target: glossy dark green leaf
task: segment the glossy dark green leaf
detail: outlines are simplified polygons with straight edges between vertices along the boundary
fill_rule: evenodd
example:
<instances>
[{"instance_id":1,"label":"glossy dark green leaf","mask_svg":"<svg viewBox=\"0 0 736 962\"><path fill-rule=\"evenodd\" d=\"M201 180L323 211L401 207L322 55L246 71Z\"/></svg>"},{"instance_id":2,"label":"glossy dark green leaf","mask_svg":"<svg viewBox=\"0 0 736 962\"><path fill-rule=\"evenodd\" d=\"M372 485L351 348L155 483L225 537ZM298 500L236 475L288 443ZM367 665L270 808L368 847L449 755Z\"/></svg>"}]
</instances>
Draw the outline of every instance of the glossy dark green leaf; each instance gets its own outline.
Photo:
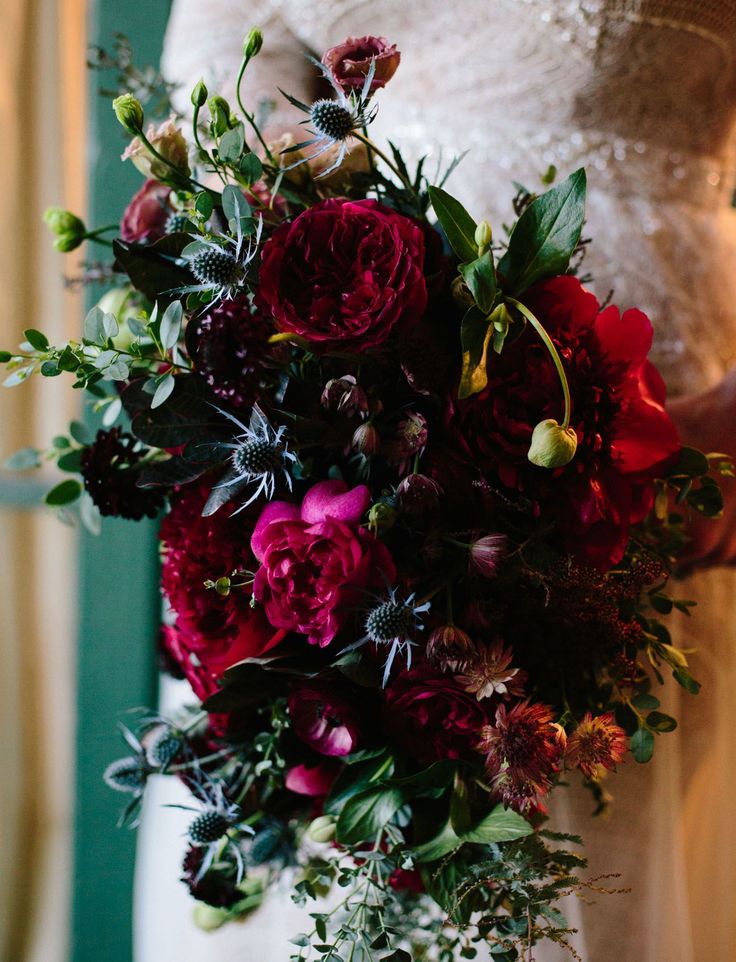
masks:
<instances>
[{"instance_id":1,"label":"glossy dark green leaf","mask_svg":"<svg viewBox=\"0 0 736 962\"><path fill-rule=\"evenodd\" d=\"M336 831L337 840L345 844L355 844L374 839L377 832L388 823L404 802L400 789L379 786L370 787L346 800L338 816Z\"/></svg>"},{"instance_id":2,"label":"glossy dark green leaf","mask_svg":"<svg viewBox=\"0 0 736 962\"><path fill-rule=\"evenodd\" d=\"M0 351L0 363L6 363L12 359L13 355L11 352L2 350L4 351Z\"/></svg>"},{"instance_id":3,"label":"glossy dark green leaf","mask_svg":"<svg viewBox=\"0 0 736 962\"><path fill-rule=\"evenodd\" d=\"M60 456L57 462L58 467L62 470L68 472L77 473L81 471L82 463L82 453L81 449L75 449Z\"/></svg>"},{"instance_id":4,"label":"glossy dark green leaf","mask_svg":"<svg viewBox=\"0 0 736 962\"><path fill-rule=\"evenodd\" d=\"M118 262L127 274L134 287L142 293L151 301L165 303L175 298L174 289L192 284L192 275L179 261L182 250L192 241L190 237L183 233L167 235L151 245L137 245L117 240L113 241L113 251Z\"/></svg>"},{"instance_id":5,"label":"glossy dark green leaf","mask_svg":"<svg viewBox=\"0 0 736 962\"><path fill-rule=\"evenodd\" d=\"M415 797L424 797L437 798L446 792L452 782L456 767L456 763L450 760L444 759L433 763L430 767L412 775L384 780L386 785L398 788L402 791L405 800Z\"/></svg>"},{"instance_id":6,"label":"glossy dark green leaf","mask_svg":"<svg viewBox=\"0 0 736 962\"><path fill-rule=\"evenodd\" d=\"M689 672L683 668L678 668L673 671L673 676L678 683L687 691L691 694L698 694L702 685L695 680Z\"/></svg>"},{"instance_id":7,"label":"glossy dark green leaf","mask_svg":"<svg viewBox=\"0 0 736 962\"><path fill-rule=\"evenodd\" d=\"M195 203L195 208L204 218L206 221L211 216L213 209L213 203L212 196L209 192L205 191L197 195Z\"/></svg>"},{"instance_id":8,"label":"glossy dark green leaf","mask_svg":"<svg viewBox=\"0 0 736 962\"><path fill-rule=\"evenodd\" d=\"M683 474L692 477L699 477L708 473L709 467L708 461L705 455L699 450L689 447L683 447L677 464L670 474L674 475Z\"/></svg>"},{"instance_id":9,"label":"glossy dark green leaf","mask_svg":"<svg viewBox=\"0 0 736 962\"><path fill-rule=\"evenodd\" d=\"M460 271L479 309L486 315L491 311L497 291L496 277L493 256L489 249L480 257L466 264L461 265Z\"/></svg>"},{"instance_id":10,"label":"glossy dark green leaf","mask_svg":"<svg viewBox=\"0 0 736 962\"><path fill-rule=\"evenodd\" d=\"M539 280L564 273L568 267L570 258L579 241L585 215L586 174L581 167L560 184L538 197L523 211L510 236L507 250L499 262L498 269L504 280L502 286L505 292L517 295Z\"/></svg>"},{"instance_id":11,"label":"glossy dark green leaf","mask_svg":"<svg viewBox=\"0 0 736 962\"><path fill-rule=\"evenodd\" d=\"M82 486L80 482L76 480L70 479L62 482L49 491L44 500L48 506L58 507L70 504L77 500L82 492Z\"/></svg>"},{"instance_id":12,"label":"glossy dark green leaf","mask_svg":"<svg viewBox=\"0 0 736 962\"><path fill-rule=\"evenodd\" d=\"M338 815L345 801L364 790L381 779L390 777L393 771L393 758L386 750L353 764L347 765L341 772L336 780L324 805L325 814Z\"/></svg>"},{"instance_id":13,"label":"glossy dark green leaf","mask_svg":"<svg viewBox=\"0 0 736 962\"><path fill-rule=\"evenodd\" d=\"M249 152L244 155L241 160L239 166L240 172L248 183L252 184L259 180L263 172L263 166L256 154Z\"/></svg>"},{"instance_id":14,"label":"glossy dark green leaf","mask_svg":"<svg viewBox=\"0 0 736 962\"><path fill-rule=\"evenodd\" d=\"M24 330L24 337L35 350L43 352L47 350L49 343L47 337L40 331L33 329Z\"/></svg>"},{"instance_id":15,"label":"glossy dark green leaf","mask_svg":"<svg viewBox=\"0 0 736 962\"><path fill-rule=\"evenodd\" d=\"M677 721L670 716L658 711L651 711L645 720L648 727L658 732L664 733L673 731L677 726Z\"/></svg>"},{"instance_id":16,"label":"glossy dark green leaf","mask_svg":"<svg viewBox=\"0 0 736 962\"><path fill-rule=\"evenodd\" d=\"M522 816L510 809L505 809L502 805L498 805L479 823L462 835L464 841L487 844L497 842L516 840L532 834L533 828Z\"/></svg>"},{"instance_id":17,"label":"glossy dark green leaf","mask_svg":"<svg viewBox=\"0 0 736 962\"><path fill-rule=\"evenodd\" d=\"M476 223L462 204L441 188L430 185L429 194L432 205L448 241L461 262L467 262L475 260L478 254L478 249L474 239Z\"/></svg>"}]
</instances>

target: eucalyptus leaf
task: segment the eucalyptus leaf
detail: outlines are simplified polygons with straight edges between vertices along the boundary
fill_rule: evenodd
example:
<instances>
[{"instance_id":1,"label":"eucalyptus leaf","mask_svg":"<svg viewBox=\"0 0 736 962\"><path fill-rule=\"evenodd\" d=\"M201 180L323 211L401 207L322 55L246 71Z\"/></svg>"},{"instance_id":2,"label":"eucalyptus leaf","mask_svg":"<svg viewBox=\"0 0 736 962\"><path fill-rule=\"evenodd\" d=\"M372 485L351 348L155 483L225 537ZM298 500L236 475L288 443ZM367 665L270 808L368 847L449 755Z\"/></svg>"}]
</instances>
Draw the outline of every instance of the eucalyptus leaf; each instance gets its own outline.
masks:
<instances>
[{"instance_id":1,"label":"eucalyptus leaf","mask_svg":"<svg viewBox=\"0 0 736 962\"><path fill-rule=\"evenodd\" d=\"M242 221L252 217L252 212L250 206L244 196L241 189L233 185L227 185L222 192L222 208L231 230L237 233L238 226Z\"/></svg>"},{"instance_id":2,"label":"eucalyptus leaf","mask_svg":"<svg viewBox=\"0 0 736 962\"><path fill-rule=\"evenodd\" d=\"M466 398L478 393L486 387L488 380L486 367L489 342L494 330L492 321L476 306L471 306L463 318L461 326L462 364L461 378L458 393L459 398Z\"/></svg>"},{"instance_id":3,"label":"eucalyptus leaf","mask_svg":"<svg viewBox=\"0 0 736 962\"><path fill-rule=\"evenodd\" d=\"M81 472L82 462L82 453L81 449L74 449L60 456L57 462L57 466L63 471L75 473Z\"/></svg>"},{"instance_id":4,"label":"eucalyptus leaf","mask_svg":"<svg viewBox=\"0 0 736 962\"><path fill-rule=\"evenodd\" d=\"M630 747L635 761L641 764L645 764L651 760L654 748L654 736L651 731L645 728L640 728L633 735L630 742Z\"/></svg>"},{"instance_id":5,"label":"eucalyptus leaf","mask_svg":"<svg viewBox=\"0 0 736 962\"><path fill-rule=\"evenodd\" d=\"M503 290L517 296L540 279L564 273L568 267L570 258L580 239L585 212L586 178L584 169L580 168L564 181L538 197L523 211L510 236L507 249L497 266L504 279Z\"/></svg>"},{"instance_id":6,"label":"eucalyptus leaf","mask_svg":"<svg viewBox=\"0 0 736 962\"><path fill-rule=\"evenodd\" d=\"M475 260L478 255L478 249L474 237L477 225L463 205L440 187L429 186L429 194L431 202L440 224L451 246L461 262L469 262Z\"/></svg>"},{"instance_id":7,"label":"eucalyptus leaf","mask_svg":"<svg viewBox=\"0 0 736 962\"><path fill-rule=\"evenodd\" d=\"M71 437L79 444L84 445L91 443L92 437L90 430L81 421L72 421L69 429Z\"/></svg>"},{"instance_id":8,"label":"eucalyptus leaf","mask_svg":"<svg viewBox=\"0 0 736 962\"><path fill-rule=\"evenodd\" d=\"M213 209L213 202L211 194L206 191L204 191L196 196L195 208L200 215L206 220L211 216Z\"/></svg>"},{"instance_id":9,"label":"eucalyptus leaf","mask_svg":"<svg viewBox=\"0 0 736 962\"><path fill-rule=\"evenodd\" d=\"M77 500L83 491L82 485L79 481L72 479L68 479L55 486L46 496L44 500L47 505L55 507L59 507L70 504Z\"/></svg>"},{"instance_id":10,"label":"eucalyptus leaf","mask_svg":"<svg viewBox=\"0 0 736 962\"><path fill-rule=\"evenodd\" d=\"M110 339L115 337L119 332L119 326L114 315L110 313L104 313L102 319L102 326L105 338Z\"/></svg>"},{"instance_id":11,"label":"eucalyptus leaf","mask_svg":"<svg viewBox=\"0 0 736 962\"><path fill-rule=\"evenodd\" d=\"M673 731L677 726L676 720L670 716L658 711L651 711L646 719L647 726L655 731L664 733Z\"/></svg>"},{"instance_id":12,"label":"eucalyptus leaf","mask_svg":"<svg viewBox=\"0 0 736 962\"><path fill-rule=\"evenodd\" d=\"M183 306L179 300L174 300L167 307L161 319L159 331L159 339L164 350L171 350L177 343L181 334L183 315Z\"/></svg>"},{"instance_id":13,"label":"eucalyptus leaf","mask_svg":"<svg viewBox=\"0 0 736 962\"><path fill-rule=\"evenodd\" d=\"M104 313L98 306L94 306L87 314L83 323L83 337L85 341L97 345L104 344L106 341L104 322Z\"/></svg>"},{"instance_id":14,"label":"eucalyptus leaf","mask_svg":"<svg viewBox=\"0 0 736 962\"><path fill-rule=\"evenodd\" d=\"M175 377L170 372L160 380L153 396L151 403L151 408L158 408L166 402L170 396L175 386Z\"/></svg>"},{"instance_id":15,"label":"eucalyptus leaf","mask_svg":"<svg viewBox=\"0 0 736 962\"><path fill-rule=\"evenodd\" d=\"M29 329L24 332L24 337L35 350L43 352L47 350L49 346L48 338L40 331L33 329Z\"/></svg>"},{"instance_id":16,"label":"eucalyptus leaf","mask_svg":"<svg viewBox=\"0 0 736 962\"><path fill-rule=\"evenodd\" d=\"M261 162L257 155L252 152L248 152L242 158L239 165L240 172L246 181L250 184L252 184L259 180L263 172L263 167Z\"/></svg>"},{"instance_id":17,"label":"eucalyptus leaf","mask_svg":"<svg viewBox=\"0 0 736 962\"><path fill-rule=\"evenodd\" d=\"M4 467L9 470L26 470L41 467L41 459L40 452L35 448L31 447L27 447L17 451L6 459L4 463Z\"/></svg>"},{"instance_id":18,"label":"eucalyptus leaf","mask_svg":"<svg viewBox=\"0 0 736 962\"><path fill-rule=\"evenodd\" d=\"M220 160L226 163L236 164L242 155L245 145L245 137L243 123L238 123L234 128L226 130L220 139L218 146L218 156Z\"/></svg>"},{"instance_id":19,"label":"eucalyptus leaf","mask_svg":"<svg viewBox=\"0 0 736 962\"><path fill-rule=\"evenodd\" d=\"M108 378L115 381L127 381L130 375L129 367L126 361L119 357L115 361L108 366L105 373Z\"/></svg>"}]
</instances>

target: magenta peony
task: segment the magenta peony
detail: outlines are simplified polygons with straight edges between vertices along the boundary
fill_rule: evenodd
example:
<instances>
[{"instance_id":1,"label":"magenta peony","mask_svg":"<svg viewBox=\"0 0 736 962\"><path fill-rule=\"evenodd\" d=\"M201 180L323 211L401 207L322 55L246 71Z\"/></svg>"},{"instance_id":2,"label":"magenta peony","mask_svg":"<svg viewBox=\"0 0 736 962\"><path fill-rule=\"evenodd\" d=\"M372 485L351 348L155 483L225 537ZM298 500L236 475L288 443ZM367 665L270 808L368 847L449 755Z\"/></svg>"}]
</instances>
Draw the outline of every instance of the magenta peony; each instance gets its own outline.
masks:
<instances>
[{"instance_id":1,"label":"magenta peony","mask_svg":"<svg viewBox=\"0 0 736 962\"><path fill-rule=\"evenodd\" d=\"M310 643L324 646L330 643L343 625L364 589L381 587L396 576L393 562L385 546L359 524L369 505L370 495L368 488L362 485L349 490L343 481L321 481L308 491L300 507L286 502L272 502L263 509L254 530L251 543L254 555L261 563L254 581L254 597L263 604L267 618L274 627L307 635Z\"/></svg>"}]
</instances>

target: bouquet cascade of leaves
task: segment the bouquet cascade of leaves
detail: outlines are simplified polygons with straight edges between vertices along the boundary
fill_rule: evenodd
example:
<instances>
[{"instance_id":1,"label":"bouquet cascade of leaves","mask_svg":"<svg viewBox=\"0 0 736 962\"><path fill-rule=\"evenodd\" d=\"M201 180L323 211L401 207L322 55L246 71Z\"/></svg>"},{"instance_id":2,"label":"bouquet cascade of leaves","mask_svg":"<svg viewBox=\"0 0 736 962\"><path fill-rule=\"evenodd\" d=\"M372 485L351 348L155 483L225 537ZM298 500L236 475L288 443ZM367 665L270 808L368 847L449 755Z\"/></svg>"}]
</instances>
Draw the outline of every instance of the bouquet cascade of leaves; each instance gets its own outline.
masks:
<instances>
[{"instance_id":1,"label":"bouquet cascade of leaves","mask_svg":"<svg viewBox=\"0 0 736 962\"><path fill-rule=\"evenodd\" d=\"M114 99L115 114L132 139L124 155L145 175L112 242L111 288L86 317L80 339L55 347L34 328L17 351L1 353L11 383L69 373L103 421L94 438L78 423L47 451L24 450L14 460L22 468L52 459L70 476L49 492L47 503L96 525L98 516L159 517L165 618L160 644L168 670L188 680L197 703L168 718L148 710L124 733L130 750L104 773L109 786L131 796L124 818L133 821L151 775L180 778L191 791L191 819L182 874L209 928L252 911L278 876L291 872L306 925L293 939L292 962L474 958L484 942L496 961L532 958L533 946L547 937L573 950L558 898L586 884L578 839L545 829L547 799L562 781L580 778L602 809L608 776L621 764L649 762L659 735L676 728L653 692L669 677L695 695L699 687L661 618L690 608L667 589L694 512L717 516L722 504L714 474L731 472L726 458L683 448L664 407L664 384L648 357L653 327L641 311L602 305L580 281L586 178L582 169L541 194L518 188L511 225L494 230L444 189L457 164L430 179L423 159L412 171L396 145L378 146L369 135L381 90L399 67L400 53L383 37L350 38L317 61L326 96L308 105L285 93L304 132L267 139L246 94L248 68L264 41L255 28L244 43L235 108L199 83L192 92L191 142L173 117L146 126L143 106L129 93ZM62 252L106 234L55 208L46 215Z\"/></svg>"}]
</instances>

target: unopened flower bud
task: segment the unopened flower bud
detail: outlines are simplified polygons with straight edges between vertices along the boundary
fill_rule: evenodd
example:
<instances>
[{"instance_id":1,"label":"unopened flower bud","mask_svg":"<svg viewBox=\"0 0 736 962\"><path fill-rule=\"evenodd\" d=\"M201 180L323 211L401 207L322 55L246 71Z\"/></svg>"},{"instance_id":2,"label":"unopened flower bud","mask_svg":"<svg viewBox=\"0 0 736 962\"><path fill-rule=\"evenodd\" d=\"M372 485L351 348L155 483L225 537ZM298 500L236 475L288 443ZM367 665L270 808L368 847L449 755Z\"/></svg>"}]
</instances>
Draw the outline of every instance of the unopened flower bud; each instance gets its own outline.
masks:
<instances>
[{"instance_id":1,"label":"unopened flower bud","mask_svg":"<svg viewBox=\"0 0 736 962\"><path fill-rule=\"evenodd\" d=\"M208 94L207 88L202 80L200 80L193 89L191 95L191 102L194 107L201 107L206 103Z\"/></svg>"},{"instance_id":2,"label":"unopened flower bud","mask_svg":"<svg viewBox=\"0 0 736 962\"><path fill-rule=\"evenodd\" d=\"M357 426L352 438L352 448L360 454L371 455L376 454L380 447L380 436L376 428L369 422Z\"/></svg>"},{"instance_id":3,"label":"unopened flower bud","mask_svg":"<svg viewBox=\"0 0 736 962\"><path fill-rule=\"evenodd\" d=\"M504 534L491 534L480 537L471 543L469 557L471 569L484 577L491 578L497 574L499 564L506 551L508 540Z\"/></svg>"},{"instance_id":4,"label":"unopened flower bud","mask_svg":"<svg viewBox=\"0 0 736 962\"><path fill-rule=\"evenodd\" d=\"M59 207L48 207L43 215L43 220L54 234L59 235L74 234L83 236L86 232L86 228L84 222L78 217L69 211Z\"/></svg>"},{"instance_id":5,"label":"unopened flower bud","mask_svg":"<svg viewBox=\"0 0 736 962\"><path fill-rule=\"evenodd\" d=\"M478 249L478 255L479 257L489 249L492 239L492 229L490 223L486 220L482 220L477 226L475 230L474 239L476 245Z\"/></svg>"},{"instance_id":6,"label":"unopened flower bud","mask_svg":"<svg viewBox=\"0 0 736 962\"><path fill-rule=\"evenodd\" d=\"M114 111L117 119L122 126L131 134L137 134L142 130L144 117L143 109L140 102L132 94L124 94L114 99L112 105Z\"/></svg>"},{"instance_id":7,"label":"unopened flower bud","mask_svg":"<svg viewBox=\"0 0 736 962\"><path fill-rule=\"evenodd\" d=\"M351 416L358 413L362 416L367 413L369 405L366 393L357 383L355 377L351 375L346 375L340 378L331 379L326 384L321 397L321 403L327 410L334 410L347 416Z\"/></svg>"},{"instance_id":8,"label":"unopened flower bud","mask_svg":"<svg viewBox=\"0 0 736 962\"><path fill-rule=\"evenodd\" d=\"M260 52L263 44L263 35L259 27L252 27L244 41L243 46L243 55L246 60L250 60Z\"/></svg>"},{"instance_id":9,"label":"unopened flower bud","mask_svg":"<svg viewBox=\"0 0 736 962\"><path fill-rule=\"evenodd\" d=\"M533 464L550 469L565 466L572 460L575 455L577 446L577 436L575 430L569 426L566 430L555 420L550 418L539 422L534 429L528 454L528 458Z\"/></svg>"},{"instance_id":10,"label":"unopened flower bud","mask_svg":"<svg viewBox=\"0 0 736 962\"><path fill-rule=\"evenodd\" d=\"M402 511L409 515L419 516L436 509L439 503L442 492L441 486L433 479L425 475L415 473L407 476L400 483L397 489L397 496L399 505Z\"/></svg>"},{"instance_id":11,"label":"unopened flower bud","mask_svg":"<svg viewBox=\"0 0 736 962\"><path fill-rule=\"evenodd\" d=\"M53 245L56 250L63 253L67 253L79 247L84 242L84 236L72 233L58 234L54 241Z\"/></svg>"},{"instance_id":12,"label":"unopened flower bud","mask_svg":"<svg viewBox=\"0 0 736 962\"><path fill-rule=\"evenodd\" d=\"M369 529L371 533L377 536L391 529L396 522L397 512L394 506L384 501L380 501L371 506L368 513Z\"/></svg>"},{"instance_id":13,"label":"unopened flower bud","mask_svg":"<svg viewBox=\"0 0 736 962\"><path fill-rule=\"evenodd\" d=\"M214 136L219 137L234 125L232 121L230 107L227 101L218 94L209 98L208 102L208 106L211 116L211 127Z\"/></svg>"},{"instance_id":14,"label":"unopened flower bud","mask_svg":"<svg viewBox=\"0 0 736 962\"><path fill-rule=\"evenodd\" d=\"M494 330L499 333L504 334L508 331L513 319L511 314L506 304L502 303L491 314L490 319L493 324Z\"/></svg>"},{"instance_id":15,"label":"unopened flower bud","mask_svg":"<svg viewBox=\"0 0 736 962\"><path fill-rule=\"evenodd\" d=\"M336 829L336 821L334 817L329 815L323 815L314 819L310 824L307 830L307 835L313 842L320 843L325 843L330 841L335 837Z\"/></svg>"},{"instance_id":16,"label":"unopened flower bud","mask_svg":"<svg viewBox=\"0 0 736 962\"><path fill-rule=\"evenodd\" d=\"M454 625L445 625L434 630L427 641L426 656L429 663L443 671L462 671L467 665L478 653L478 648L471 638L466 632Z\"/></svg>"}]
</instances>

